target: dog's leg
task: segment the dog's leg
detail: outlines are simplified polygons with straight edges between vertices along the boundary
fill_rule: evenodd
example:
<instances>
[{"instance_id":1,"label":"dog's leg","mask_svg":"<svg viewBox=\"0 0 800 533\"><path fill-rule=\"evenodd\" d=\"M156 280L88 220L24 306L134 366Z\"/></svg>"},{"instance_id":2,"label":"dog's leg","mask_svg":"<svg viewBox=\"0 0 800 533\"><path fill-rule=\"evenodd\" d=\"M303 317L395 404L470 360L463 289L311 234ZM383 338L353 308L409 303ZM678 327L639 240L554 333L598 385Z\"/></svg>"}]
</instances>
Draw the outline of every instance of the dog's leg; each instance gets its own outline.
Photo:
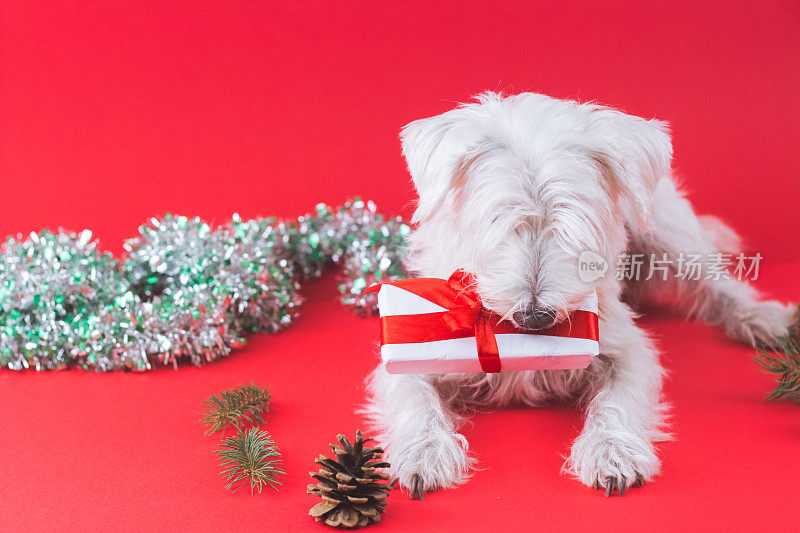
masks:
<instances>
[{"instance_id":1,"label":"dog's leg","mask_svg":"<svg viewBox=\"0 0 800 533\"><path fill-rule=\"evenodd\" d=\"M372 400L365 410L379 436L379 440L385 448L385 457L391 465L390 472L394 481L409 489L412 499L424 499L424 492L448 487L466 481L471 461L467 454L468 445L464 436L457 433L455 427L456 417L443 402L430 378L420 375L394 375L386 373L382 364L371 375L369 385Z\"/></svg>"},{"instance_id":2,"label":"dog's leg","mask_svg":"<svg viewBox=\"0 0 800 533\"><path fill-rule=\"evenodd\" d=\"M606 368L598 383L598 390L587 406L585 426L573 445L565 468L586 485L604 489L607 497L617 489L622 496L629 487L651 480L658 472L660 464L653 443L668 437L662 430L665 406L659 401L663 371L658 362L658 355L645 333L634 324L634 315L626 305L618 301L613 301L605 305L600 324L601 354L594 364Z\"/></svg>"},{"instance_id":3,"label":"dog's leg","mask_svg":"<svg viewBox=\"0 0 800 533\"><path fill-rule=\"evenodd\" d=\"M734 252L738 246L738 238L733 231L712 217L698 217L690 204L675 187L671 180L664 178L657 188L654 201L655 209L652 231L641 235L633 235L631 244L633 248L661 258L664 253L673 261L667 285L659 281L660 274L644 285L652 284L672 287L677 295L677 304L685 309L690 315L713 324L722 326L730 338L753 345L758 344L774 345L782 338L791 334L791 329L797 318L797 307L783 304L773 300L761 300L757 291L744 281L733 278L707 279L708 273L703 271L696 280L690 276L678 277L675 260L682 254L694 254L703 255Z\"/></svg>"}]
</instances>

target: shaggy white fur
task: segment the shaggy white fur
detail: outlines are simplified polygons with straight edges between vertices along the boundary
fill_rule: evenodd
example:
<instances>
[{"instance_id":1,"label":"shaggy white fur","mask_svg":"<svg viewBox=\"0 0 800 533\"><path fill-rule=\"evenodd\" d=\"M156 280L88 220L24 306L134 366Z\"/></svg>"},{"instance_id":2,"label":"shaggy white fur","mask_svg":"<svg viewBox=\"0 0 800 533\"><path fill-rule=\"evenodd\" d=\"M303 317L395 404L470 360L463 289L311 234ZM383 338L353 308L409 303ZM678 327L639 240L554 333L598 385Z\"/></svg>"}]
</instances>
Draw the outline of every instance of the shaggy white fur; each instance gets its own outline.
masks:
<instances>
[{"instance_id":1,"label":"shaggy white fur","mask_svg":"<svg viewBox=\"0 0 800 533\"><path fill-rule=\"evenodd\" d=\"M368 381L372 399L366 410L384 446L394 478L418 499L427 491L465 482L472 463L466 439L457 432L463 410L500 407L517 401L534 406L551 399L570 399L585 407L586 424L572 447L565 469L587 485L605 489L607 495L653 479L660 469L654 443L664 438L665 406L660 397L664 372L652 341L635 323L636 313L621 298L626 287L611 273L589 284L580 280L576 263L581 251L593 251L613 263L623 252L666 253L711 253L737 247L736 234L715 218L699 218L677 188L670 173L672 149L667 123L635 117L598 105L563 101L530 92L508 97L489 92L445 114L409 123L401 132L403 151L419 198L406 266L413 274L446 278L459 267L474 273L485 306L522 326L531 314L545 312L560 322L593 290L599 295L601 355L585 370L484 374L388 375L380 364ZM730 337L744 342L772 344L787 332L794 318L794 307L760 299L750 286L737 280L682 280L670 275L666 282L656 277L625 293L644 298L666 290L678 295L677 302L691 316L723 326Z\"/></svg>"}]
</instances>

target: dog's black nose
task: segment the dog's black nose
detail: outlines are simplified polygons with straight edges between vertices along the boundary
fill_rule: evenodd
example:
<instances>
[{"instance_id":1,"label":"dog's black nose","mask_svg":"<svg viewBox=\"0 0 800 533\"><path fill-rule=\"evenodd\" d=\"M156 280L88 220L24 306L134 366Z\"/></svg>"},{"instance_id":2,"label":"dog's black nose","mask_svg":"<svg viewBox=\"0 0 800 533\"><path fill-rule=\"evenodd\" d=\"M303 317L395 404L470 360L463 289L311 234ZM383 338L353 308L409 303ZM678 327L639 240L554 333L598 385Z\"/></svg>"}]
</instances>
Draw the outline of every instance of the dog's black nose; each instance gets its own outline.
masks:
<instances>
[{"instance_id":1,"label":"dog's black nose","mask_svg":"<svg viewBox=\"0 0 800 533\"><path fill-rule=\"evenodd\" d=\"M527 308L523 311L518 311L513 313L512 317L515 323L520 326L527 329L536 330L544 329L553 324L555 317L555 312L548 310L535 309L532 305Z\"/></svg>"}]
</instances>

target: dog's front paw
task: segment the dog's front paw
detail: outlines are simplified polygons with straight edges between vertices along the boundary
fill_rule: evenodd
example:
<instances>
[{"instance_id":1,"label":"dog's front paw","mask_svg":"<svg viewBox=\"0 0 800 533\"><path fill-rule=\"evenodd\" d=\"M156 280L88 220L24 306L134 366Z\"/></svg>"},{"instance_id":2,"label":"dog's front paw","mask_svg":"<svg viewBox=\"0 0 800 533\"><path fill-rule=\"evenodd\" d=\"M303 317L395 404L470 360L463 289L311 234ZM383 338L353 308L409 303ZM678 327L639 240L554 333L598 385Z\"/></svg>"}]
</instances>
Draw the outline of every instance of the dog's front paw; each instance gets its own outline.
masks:
<instances>
[{"instance_id":1,"label":"dog's front paw","mask_svg":"<svg viewBox=\"0 0 800 533\"><path fill-rule=\"evenodd\" d=\"M660 464L654 450L653 445L635 434L622 431L606 432L598 430L582 433L573 445L566 468L583 483L596 489L604 489L607 497L618 491L621 496L632 486L641 486L645 481L649 481L657 474Z\"/></svg>"},{"instance_id":2,"label":"dog's front paw","mask_svg":"<svg viewBox=\"0 0 800 533\"><path fill-rule=\"evenodd\" d=\"M406 487L409 492L410 499L424 500L426 490L425 489L425 482L420 474L413 474L411 478L410 485ZM398 478L392 477L389 483L390 487L394 489L399 481Z\"/></svg>"},{"instance_id":3,"label":"dog's front paw","mask_svg":"<svg viewBox=\"0 0 800 533\"><path fill-rule=\"evenodd\" d=\"M409 490L411 499L424 499L425 493L463 483L468 477L472 460L467 454L468 443L462 435L453 433L447 434L441 433L437 435L430 434L406 444L393 443L388 449L387 459L391 465L392 487L396 484Z\"/></svg>"}]
</instances>

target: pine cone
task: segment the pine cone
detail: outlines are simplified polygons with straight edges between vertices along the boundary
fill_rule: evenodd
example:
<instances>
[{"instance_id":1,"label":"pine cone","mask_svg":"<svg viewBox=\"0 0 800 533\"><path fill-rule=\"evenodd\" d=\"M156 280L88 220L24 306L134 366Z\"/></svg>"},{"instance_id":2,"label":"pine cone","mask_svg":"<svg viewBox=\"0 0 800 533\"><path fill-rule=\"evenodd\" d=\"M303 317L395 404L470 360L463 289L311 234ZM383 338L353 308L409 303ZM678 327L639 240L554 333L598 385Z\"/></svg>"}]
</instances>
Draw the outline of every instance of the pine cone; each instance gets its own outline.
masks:
<instances>
[{"instance_id":1,"label":"pine cone","mask_svg":"<svg viewBox=\"0 0 800 533\"><path fill-rule=\"evenodd\" d=\"M382 449L375 447L364 447L364 443L373 439L364 439L360 430L356 434L355 444L351 444L343 434L336 436L341 446L329 445L336 456L336 461L321 455L314 461L321 465L319 473L309 473L319 483L308 485L308 493L320 496L324 500L311 508L308 514L318 521L324 521L328 526L351 528L366 526L379 521L386 505L389 492L388 485L379 481L389 479L389 475L374 470L390 466L381 459Z\"/></svg>"}]
</instances>

